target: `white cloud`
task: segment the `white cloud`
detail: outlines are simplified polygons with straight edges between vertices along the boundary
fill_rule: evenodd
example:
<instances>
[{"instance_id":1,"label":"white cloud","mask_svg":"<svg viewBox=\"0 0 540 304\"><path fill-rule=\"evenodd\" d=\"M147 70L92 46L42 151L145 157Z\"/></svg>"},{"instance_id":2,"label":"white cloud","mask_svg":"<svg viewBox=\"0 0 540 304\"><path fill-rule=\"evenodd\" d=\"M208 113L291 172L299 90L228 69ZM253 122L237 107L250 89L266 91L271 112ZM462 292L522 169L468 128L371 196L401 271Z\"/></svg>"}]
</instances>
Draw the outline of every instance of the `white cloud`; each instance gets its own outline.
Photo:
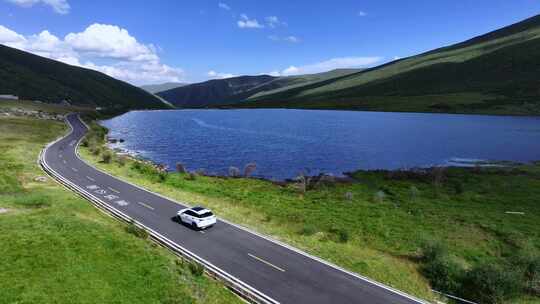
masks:
<instances>
[{"instance_id":1,"label":"white cloud","mask_svg":"<svg viewBox=\"0 0 540 304\"><path fill-rule=\"evenodd\" d=\"M219 2L218 5L219 8L226 10L231 10L231 7L225 3L221 2Z\"/></svg>"},{"instance_id":2,"label":"white cloud","mask_svg":"<svg viewBox=\"0 0 540 304\"><path fill-rule=\"evenodd\" d=\"M249 18L246 14L242 14L240 17L240 20L237 21L237 24L239 28L264 28L264 25L260 24L257 19L249 19Z\"/></svg>"},{"instance_id":3,"label":"white cloud","mask_svg":"<svg viewBox=\"0 0 540 304\"><path fill-rule=\"evenodd\" d=\"M223 73L217 72L213 70L212 70L207 73L207 76L212 79L223 79L230 78L238 76L230 73Z\"/></svg>"},{"instance_id":4,"label":"white cloud","mask_svg":"<svg viewBox=\"0 0 540 304\"><path fill-rule=\"evenodd\" d=\"M9 43L13 44L18 43L23 43L27 40L23 36L1 25L0 26L0 43Z\"/></svg>"},{"instance_id":5,"label":"white cloud","mask_svg":"<svg viewBox=\"0 0 540 304\"><path fill-rule=\"evenodd\" d=\"M367 13L363 11L359 11L358 14L358 16L363 17L367 16Z\"/></svg>"},{"instance_id":6,"label":"white cloud","mask_svg":"<svg viewBox=\"0 0 540 304\"><path fill-rule=\"evenodd\" d=\"M171 67L160 62L156 47L151 44L147 45L141 44L125 30L115 26L94 24L81 33L69 33L64 39L60 39L46 30L36 35L23 36L5 27L0 25L0 43L38 55L73 65L96 70L115 78L123 80L137 85L149 83L170 82L180 82L185 80L185 75L182 69ZM106 58L107 64L94 64L95 60L102 60ZM104 35L97 37L100 33Z\"/></svg>"},{"instance_id":7,"label":"white cloud","mask_svg":"<svg viewBox=\"0 0 540 304\"><path fill-rule=\"evenodd\" d=\"M298 37L294 36L288 36L282 37L275 35L269 35L268 38L269 39L273 41L283 41L291 43L299 43L300 41L300 39Z\"/></svg>"},{"instance_id":8,"label":"white cloud","mask_svg":"<svg viewBox=\"0 0 540 304\"><path fill-rule=\"evenodd\" d=\"M295 36L288 36L284 38L285 41L293 43L297 43L300 42L299 38L298 38Z\"/></svg>"},{"instance_id":9,"label":"white cloud","mask_svg":"<svg viewBox=\"0 0 540 304\"><path fill-rule=\"evenodd\" d=\"M15 4L22 7L31 7L37 4L42 3L51 7L57 13L61 14L65 14L69 13L70 9L70 6L67 0L7 0L7 1Z\"/></svg>"},{"instance_id":10,"label":"white cloud","mask_svg":"<svg viewBox=\"0 0 540 304\"><path fill-rule=\"evenodd\" d=\"M270 28L274 28L280 26L287 26L287 23L282 21L276 16L269 16L265 18L267 24Z\"/></svg>"},{"instance_id":11,"label":"white cloud","mask_svg":"<svg viewBox=\"0 0 540 304\"><path fill-rule=\"evenodd\" d=\"M134 61L153 61L158 60L154 45L145 45L138 42L135 38L130 35L128 31L117 26L94 23L80 33L70 33L65 37L65 41L73 47L76 51L88 53L95 56L129 60Z\"/></svg>"},{"instance_id":12,"label":"white cloud","mask_svg":"<svg viewBox=\"0 0 540 304\"><path fill-rule=\"evenodd\" d=\"M319 73L329 71L334 69L343 68L358 68L370 66L380 62L384 58L380 57L343 57L339 58L334 58L324 61L312 64L301 66L290 66L278 73L279 75L284 76Z\"/></svg>"}]
</instances>

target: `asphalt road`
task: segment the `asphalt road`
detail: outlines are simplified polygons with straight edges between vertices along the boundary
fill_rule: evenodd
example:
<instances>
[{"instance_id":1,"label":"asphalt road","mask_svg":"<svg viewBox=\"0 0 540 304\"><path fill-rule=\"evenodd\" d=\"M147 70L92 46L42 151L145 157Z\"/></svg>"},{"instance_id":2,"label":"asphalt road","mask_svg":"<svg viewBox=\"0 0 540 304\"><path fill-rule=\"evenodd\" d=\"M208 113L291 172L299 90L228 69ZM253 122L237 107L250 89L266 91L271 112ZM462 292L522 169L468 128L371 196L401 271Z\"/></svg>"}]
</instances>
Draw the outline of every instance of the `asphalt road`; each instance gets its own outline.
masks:
<instances>
[{"instance_id":1,"label":"asphalt road","mask_svg":"<svg viewBox=\"0 0 540 304\"><path fill-rule=\"evenodd\" d=\"M219 220L215 226L205 231L196 231L179 224L172 220L177 211L184 206L108 175L90 166L78 158L76 151L77 144L87 131L86 127L74 113L66 117L73 130L70 134L46 149L43 157L48 166L69 181L93 194L109 205L158 232L167 238L216 266L279 303L311 304L322 303L367 303L371 304L386 303L421 303L413 298L357 276L343 271L234 225Z\"/></svg>"}]
</instances>

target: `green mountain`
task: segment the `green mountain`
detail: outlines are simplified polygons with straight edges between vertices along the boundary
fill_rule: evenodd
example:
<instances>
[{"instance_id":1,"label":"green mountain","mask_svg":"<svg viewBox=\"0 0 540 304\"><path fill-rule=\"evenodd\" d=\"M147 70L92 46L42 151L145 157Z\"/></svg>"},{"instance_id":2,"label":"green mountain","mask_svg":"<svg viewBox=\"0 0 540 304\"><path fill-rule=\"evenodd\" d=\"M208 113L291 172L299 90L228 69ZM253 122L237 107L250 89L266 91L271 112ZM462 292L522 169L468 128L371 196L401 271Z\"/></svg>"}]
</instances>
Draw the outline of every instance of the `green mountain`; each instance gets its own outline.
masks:
<instances>
[{"instance_id":1,"label":"green mountain","mask_svg":"<svg viewBox=\"0 0 540 304\"><path fill-rule=\"evenodd\" d=\"M317 74L293 76L281 77L275 77L267 75L253 76L243 76L223 79L211 80L205 82L193 84L157 93L157 95L163 98L178 107L205 107L242 102L246 100L268 92L274 92L307 84L314 83L361 71L360 69L338 69L331 71Z\"/></svg>"},{"instance_id":2,"label":"green mountain","mask_svg":"<svg viewBox=\"0 0 540 304\"><path fill-rule=\"evenodd\" d=\"M370 69L347 75L310 83L263 92L249 97L247 101L233 106L242 107L282 107L305 108L356 109L387 111L452 112L469 113L528 114L540 114L540 91L539 87L540 61L540 14L518 23L470 40L415 56L395 61Z\"/></svg>"},{"instance_id":3,"label":"green mountain","mask_svg":"<svg viewBox=\"0 0 540 304\"><path fill-rule=\"evenodd\" d=\"M241 101L241 99L236 97L260 85L275 79L275 77L264 75L258 76L244 76L222 79L210 80L205 82L193 84L157 93L157 95L163 98L175 106L180 107L203 107L225 103Z\"/></svg>"},{"instance_id":4,"label":"green mountain","mask_svg":"<svg viewBox=\"0 0 540 304\"><path fill-rule=\"evenodd\" d=\"M150 93L155 94L160 92L165 91L184 86L188 85L188 83L168 82L167 83L148 85L146 85L140 86L140 88Z\"/></svg>"},{"instance_id":5,"label":"green mountain","mask_svg":"<svg viewBox=\"0 0 540 304\"><path fill-rule=\"evenodd\" d=\"M100 107L117 110L128 109L151 109L170 108L155 96L141 89L96 71L69 65L5 46L0 45L0 94L10 94L19 96L21 99L38 100L49 103L56 103L66 100L74 105L83 106Z\"/></svg>"}]
</instances>

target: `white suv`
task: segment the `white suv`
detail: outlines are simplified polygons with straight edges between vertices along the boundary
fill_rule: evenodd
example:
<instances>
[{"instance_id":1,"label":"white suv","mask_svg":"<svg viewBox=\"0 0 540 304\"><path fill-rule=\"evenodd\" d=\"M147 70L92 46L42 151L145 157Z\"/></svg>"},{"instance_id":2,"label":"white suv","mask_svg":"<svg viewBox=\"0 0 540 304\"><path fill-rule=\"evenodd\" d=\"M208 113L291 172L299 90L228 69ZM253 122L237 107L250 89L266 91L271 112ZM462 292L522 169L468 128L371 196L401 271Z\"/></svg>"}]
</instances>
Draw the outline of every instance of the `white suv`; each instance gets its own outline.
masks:
<instances>
[{"instance_id":1,"label":"white suv","mask_svg":"<svg viewBox=\"0 0 540 304\"><path fill-rule=\"evenodd\" d=\"M177 218L182 222L196 229L202 229L207 228L213 226L216 222L216 218L210 210L203 207L195 207L191 208L187 208L180 210L177 214Z\"/></svg>"}]
</instances>

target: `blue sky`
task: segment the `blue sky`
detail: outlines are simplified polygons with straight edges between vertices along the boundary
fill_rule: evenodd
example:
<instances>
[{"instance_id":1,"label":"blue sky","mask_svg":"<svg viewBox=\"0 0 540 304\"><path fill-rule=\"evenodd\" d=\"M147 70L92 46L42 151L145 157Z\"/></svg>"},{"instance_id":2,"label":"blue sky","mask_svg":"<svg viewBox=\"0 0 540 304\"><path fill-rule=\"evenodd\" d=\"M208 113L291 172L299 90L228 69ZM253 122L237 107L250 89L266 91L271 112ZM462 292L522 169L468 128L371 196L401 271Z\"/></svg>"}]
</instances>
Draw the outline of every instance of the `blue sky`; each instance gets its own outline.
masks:
<instances>
[{"instance_id":1,"label":"blue sky","mask_svg":"<svg viewBox=\"0 0 540 304\"><path fill-rule=\"evenodd\" d=\"M227 0L167 1L117 0L113 1L37 0L0 0L0 43L26 50L44 56L101 71L134 84L158 83L168 81L185 81L192 82L235 75L268 73L283 75L318 72L338 67L359 67L372 66L400 57L408 56L473 37L540 13L540 0L490 0L386 1L336 0L330 1L282 0L266 1Z\"/></svg>"}]
</instances>

